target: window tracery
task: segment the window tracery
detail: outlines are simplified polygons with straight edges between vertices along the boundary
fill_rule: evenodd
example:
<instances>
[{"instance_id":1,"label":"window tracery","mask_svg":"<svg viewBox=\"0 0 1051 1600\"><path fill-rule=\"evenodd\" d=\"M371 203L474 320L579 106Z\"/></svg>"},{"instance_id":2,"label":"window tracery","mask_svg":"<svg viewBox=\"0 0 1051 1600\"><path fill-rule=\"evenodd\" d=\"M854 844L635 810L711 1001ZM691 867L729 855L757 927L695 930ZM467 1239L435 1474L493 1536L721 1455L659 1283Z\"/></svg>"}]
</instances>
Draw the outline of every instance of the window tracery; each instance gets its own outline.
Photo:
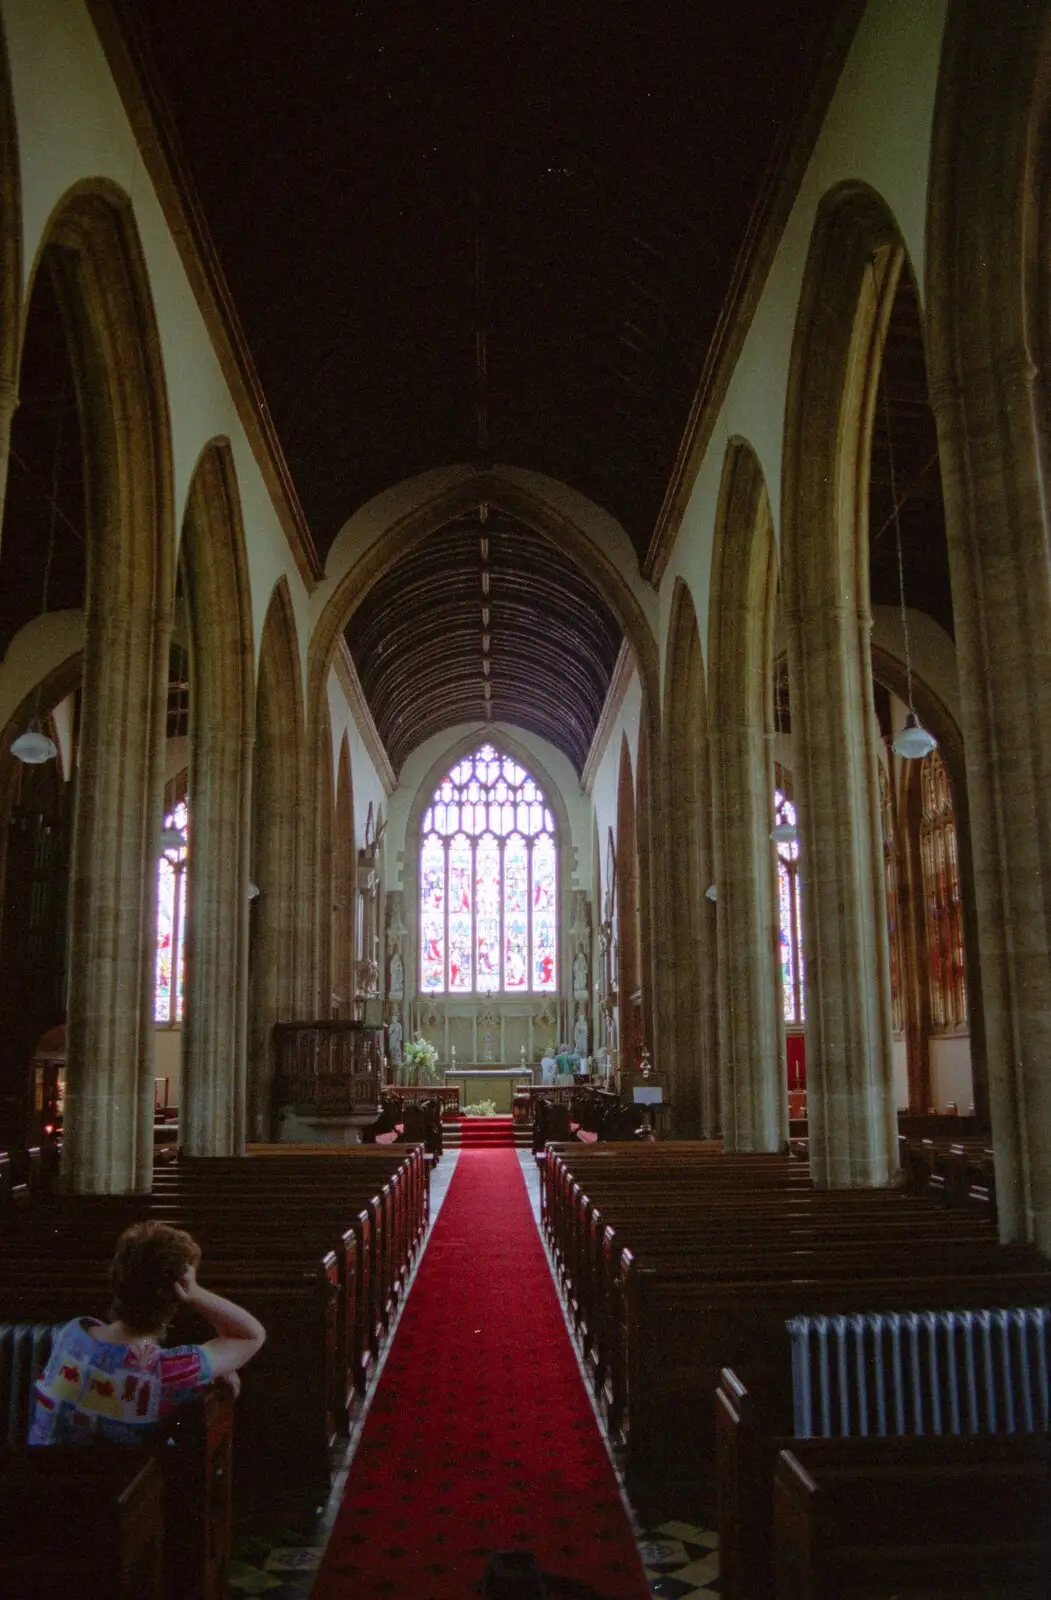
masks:
<instances>
[{"instance_id":1,"label":"window tracery","mask_svg":"<svg viewBox=\"0 0 1051 1600\"><path fill-rule=\"evenodd\" d=\"M934 1029L948 1031L966 1027L968 1018L965 973L963 926L955 817L947 774L937 750L923 759L921 778L922 815L920 841L923 883L931 1025Z\"/></svg>"},{"instance_id":2,"label":"window tracery","mask_svg":"<svg viewBox=\"0 0 1051 1600\"><path fill-rule=\"evenodd\" d=\"M803 967L803 946L799 860L800 849L797 837L777 844L778 907L779 911L779 945L783 1014L786 1026L801 1026L805 1020L805 997ZM775 776L774 810L776 823L797 827L796 809L789 795L785 778L778 769Z\"/></svg>"},{"instance_id":3,"label":"window tracery","mask_svg":"<svg viewBox=\"0 0 1051 1600\"><path fill-rule=\"evenodd\" d=\"M165 798L161 852L158 859L154 1020L157 1025L176 1027L183 1021L184 991L184 960L189 813L186 790L186 774L169 785ZM175 834L182 834L182 843L175 843Z\"/></svg>"},{"instance_id":4,"label":"window tracery","mask_svg":"<svg viewBox=\"0 0 1051 1600\"><path fill-rule=\"evenodd\" d=\"M522 766L487 743L455 764L438 787L422 819L420 853L420 987L422 993L543 993L557 990L558 902L558 852L556 822L538 783Z\"/></svg>"}]
</instances>

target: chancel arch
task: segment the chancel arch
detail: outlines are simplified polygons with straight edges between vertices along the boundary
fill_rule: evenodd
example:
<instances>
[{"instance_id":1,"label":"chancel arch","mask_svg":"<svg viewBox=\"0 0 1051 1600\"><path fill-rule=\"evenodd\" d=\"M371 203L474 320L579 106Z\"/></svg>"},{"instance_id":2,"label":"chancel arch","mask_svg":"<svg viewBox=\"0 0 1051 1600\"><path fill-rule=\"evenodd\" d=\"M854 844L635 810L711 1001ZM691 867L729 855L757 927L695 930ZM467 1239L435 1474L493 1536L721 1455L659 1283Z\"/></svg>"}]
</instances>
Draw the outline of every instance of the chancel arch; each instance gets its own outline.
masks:
<instances>
[{"instance_id":1,"label":"chancel arch","mask_svg":"<svg viewBox=\"0 0 1051 1600\"><path fill-rule=\"evenodd\" d=\"M813 1176L823 1186L881 1185L897 1167L889 956L879 808L877 733L873 707L868 550L870 446L886 332L905 255L894 221L879 197L862 185L846 185L828 194L818 208L797 319L787 404L782 529L782 576L793 724L793 761L800 815L808 1001L806 1025L809 1136Z\"/></svg>"},{"instance_id":2,"label":"chancel arch","mask_svg":"<svg viewBox=\"0 0 1051 1600\"><path fill-rule=\"evenodd\" d=\"M188 869L187 977L180 1112L185 1149L196 1155L227 1155L243 1148L246 1135L246 1042L252 758L255 723L255 694L250 596L239 499L231 454L225 440L208 444L198 463L188 495L180 560L188 623L190 664L189 799L193 840Z\"/></svg>"},{"instance_id":3,"label":"chancel arch","mask_svg":"<svg viewBox=\"0 0 1051 1600\"><path fill-rule=\"evenodd\" d=\"M671 924L670 960L675 1001L674 1078L670 1086L676 1130L686 1136L713 1135L719 1127L719 1099L716 1006L716 908L706 894L713 880L711 821L710 743L703 655L695 610L688 586L679 579L674 592L665 675L664 716L669 823L675 841L673 893L668 907Z\"/></svg>"},{"instance_id":4,"label":"chancel arch","mask_svg":"<svg viewBox=\"0 0 1051 1600\"><path fill-rule=\"evenodd\" d=\"M271 1043L273 1023L295 1017L298 845L305 787L304 720L300 655L291 600L284 578L275 587L263 626L257 674L249 898L249 980L247 1092L248 1138L255 1140L270 1138L270 1086L273 1070Z\"/></svg>"},{"instance_id":5,"label":"chancel arch","mask_svg":"<svg viewBox=\"0 0 1051 1600\"><path fill-rule=\"evenodd\" d=\"M718 505L709 618L711 702L713 825L719 949L719 1059L723 1133L729 1149L775 1150L788 1134L784 1025L779 985L776 852L770 836L774 820L774 716L773 649L778 576L771 510L759 461L748 443L735 439L727 449Z\"/></svg>"}]
</instances>

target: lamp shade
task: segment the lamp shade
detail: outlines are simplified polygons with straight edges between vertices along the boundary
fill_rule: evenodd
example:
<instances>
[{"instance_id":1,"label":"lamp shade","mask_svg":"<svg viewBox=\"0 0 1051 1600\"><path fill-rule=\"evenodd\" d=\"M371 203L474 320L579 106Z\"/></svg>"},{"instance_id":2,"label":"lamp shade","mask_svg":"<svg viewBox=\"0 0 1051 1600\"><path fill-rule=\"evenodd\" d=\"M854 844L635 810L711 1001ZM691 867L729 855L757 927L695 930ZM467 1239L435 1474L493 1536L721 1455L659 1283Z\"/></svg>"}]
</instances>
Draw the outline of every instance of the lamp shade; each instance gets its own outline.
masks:
<instances>
[{"instance_id":1,"label":"lamp shade","mask_svg":"<svg viewBox=\"0 0 1051 1600\"><path fill-rule=\"evenodd\" d=\"M893 748L896 753L906 759L922 759L937 748L937 739L920 724L915 712L910 711L907 716L905 725L893 741Z\"/></svg>"},{"instance_id":2,"label":"lamp shade","mask_svg":"<svg viewBox=\"0 0 1051 1600\"><path fill-rule=\"evenodd\" d=\"M37 727L31 726L28 730L16 738L12 743L10 749L12 755L25 764L41 764L57 756L57 748L54 742Z\"/></svg>"},{"instance_id":3,"label":"lamp shade","mask_svg":"<svg viewBox=\"0 0 1051 1600\"><path fill-rule=\"evenodd\" d=\"M788 822L780 822L775 824L770 833L770 839L774 842L780 844L789 844L796 843L798 839L798 831L796 825Z\"/></svg>"},{"instance_id":4,"label":"lamp shade","mask_svg":"<svg viewBox=\"0 0 1051 1600\"><path fill-rule=\"evenodd\" d=\"M173 826L162 828L159 837L159 843L161 851L178 850L183 848L187 842L185 834L179 829Z\"/></svg>"},{"instance_id":5,"label":"lamp shade","mask_svg":"<svg viewBox=\"0 0 1051 1600\"><path fill-rule=\"evenodd\" d=\"M714 882L705 891L706 896L710 901L715 902L718 895L717 886Z\"/></svg>"},{"instance_id":6,"label":"lamp shade","mask_svg":"<svg viewBox=\"0 0 1051 1600\"><path fill-rule=\"evenodd\" d=\"M259 896L260 890L259 886L255 883L250 881L247 887L247 896L249 900L253 900Z\"/></svg>"}]
</instances>

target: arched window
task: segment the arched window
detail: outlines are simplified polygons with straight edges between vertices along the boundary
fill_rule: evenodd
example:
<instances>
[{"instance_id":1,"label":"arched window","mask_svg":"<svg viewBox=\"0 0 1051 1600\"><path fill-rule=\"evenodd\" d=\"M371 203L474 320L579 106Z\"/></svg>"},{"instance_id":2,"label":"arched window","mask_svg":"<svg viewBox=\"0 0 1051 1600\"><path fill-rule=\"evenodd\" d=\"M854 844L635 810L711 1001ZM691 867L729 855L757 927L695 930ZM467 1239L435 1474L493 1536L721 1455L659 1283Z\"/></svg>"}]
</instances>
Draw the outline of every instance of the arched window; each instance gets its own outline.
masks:
<instances>
[{"instance_id":1,"label":"arched window","mask_svg":"<svg viewBox=\"0 0 1051 1600\"><path fill-rule=\"evenodd\" d=\"M420 988L423 993L554 992L557 988L558 897L557 841L554 817L537 782L517 763L486 743L472 755L460 760L440 783L422 820L420 867Z\"/></svg>"},{"instance_id":2,"label":"arched window","mask_svg":"<svg viewBox=\"0 0 1051 1600\"><path fill-rule=\"evenodd\" d=\"M184 998L184 936L185 932L187 843L189 814L184 779L169 786L163 822L162 847L158 862L156 955L154 1017L157 1025L176 1026L182 1022Z\"/></svg>"},{"instance_id":3,"label":"arched window","mask_svg":"<svg viewBox=\"0 0 1051 1600\"><path fill-rule=\"evenodd\" d=\"M803 971L803 952L798 839L777 842L778 897L779 901L779 941L784 1022L790 1026L801 1026L805 1019L805 1001ZM779 786L774 793L775 823L797 827L796 810L785 789Z\"/></svg>"},{"instance_id":4,"label":"arched window","mask_svg":"<svg viewBox=\"0 0 1051 1600\"><path fill-rule=\"evenodd\" d=\"M956 829L951 795L945 768L936 750L924 758L921 773L922 815L920 841L924 895L928 975L932 1027L943 1031L967 1027L967 1011L962 910L960 896Z\"/></svg>"}]
</instances>

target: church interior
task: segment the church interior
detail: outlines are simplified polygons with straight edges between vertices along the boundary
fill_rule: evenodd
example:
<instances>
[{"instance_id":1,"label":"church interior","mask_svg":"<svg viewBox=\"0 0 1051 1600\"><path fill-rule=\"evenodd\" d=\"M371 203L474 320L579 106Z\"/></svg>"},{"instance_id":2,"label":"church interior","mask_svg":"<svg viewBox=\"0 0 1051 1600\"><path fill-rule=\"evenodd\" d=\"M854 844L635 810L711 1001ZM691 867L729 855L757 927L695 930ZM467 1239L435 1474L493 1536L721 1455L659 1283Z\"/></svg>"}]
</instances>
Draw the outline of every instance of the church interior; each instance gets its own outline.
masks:
<instances>
[{"instance_id":1,"label":"church interior","mask_svg":"<svg viewBox=\"0 0 1051 1600\"><path fill-rule=\"evenodd\" d=\"M0 1531L0 1593L184 1600L498 1596L966 1600L1051 1594L1051 807L1051 268L1051 0L624 0L619 6L377 0L0 0ZM27 1447L58 1328L108 1314L108 1263L121 1230L145 1219L188 1230L202 1247L201 1281L252 1311L268 1338L239 1380L174 1408L166 1447ZM212 1337L203 1311L183 1303L169 1329L179 1346ZM83 1413L120 1419L131 1406L93 1375Z\"/></svg>"}]
</instances>

